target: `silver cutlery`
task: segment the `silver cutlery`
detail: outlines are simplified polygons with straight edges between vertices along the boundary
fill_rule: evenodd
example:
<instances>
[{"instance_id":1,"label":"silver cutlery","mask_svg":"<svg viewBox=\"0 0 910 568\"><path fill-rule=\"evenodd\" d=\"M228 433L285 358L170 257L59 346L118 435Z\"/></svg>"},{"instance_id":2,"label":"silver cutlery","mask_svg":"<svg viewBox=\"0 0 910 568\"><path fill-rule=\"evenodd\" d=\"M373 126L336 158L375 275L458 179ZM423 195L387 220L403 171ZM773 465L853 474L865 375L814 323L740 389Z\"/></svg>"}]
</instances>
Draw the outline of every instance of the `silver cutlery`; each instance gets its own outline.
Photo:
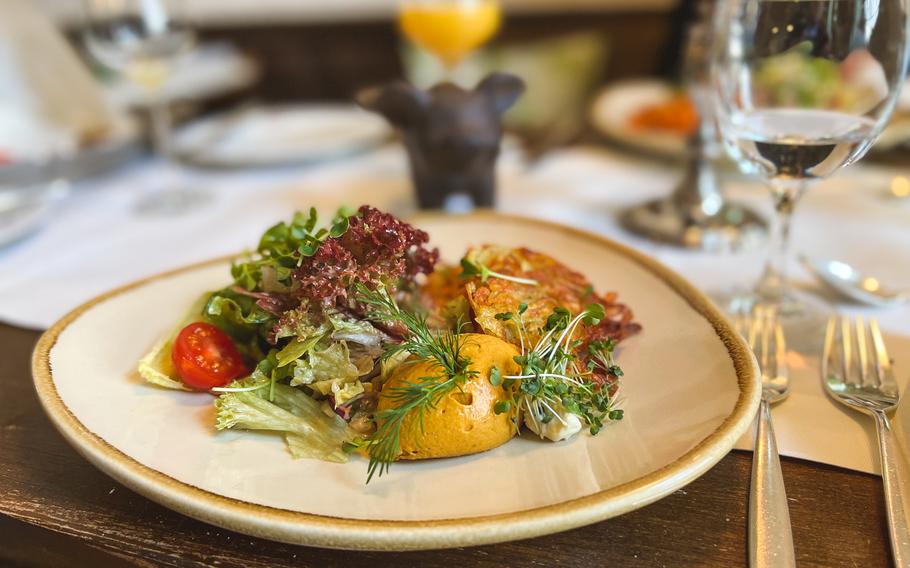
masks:
<instances>
[{"instance_id":1,"label":"silver cutlery","mask_svg":"<svg viewBox=\"0 0 910 568\"><path fill-rule=\"evenodd\" d=\"M787 350L783 331L774 308L757 306L751 317L741 316L737 318L736 327L747 339L759 363L762 383L762 395L759 410L752 469L749 510L749 565L755 568L774 567L796 567L795 558L786 492L770 412L771 405L786 398L789 392L789 372L786 360Z\"/></svg>"},{"instance_id":2,"label":"silver cutlery","mask_svg":"<svg viewBox=\"0 0 910 568\"><path fill-rule=\"evenodd\" d=\"M867 326L861 316L852 321L847 317L832 316L829 320L825 337L821 371L823 386L831 397L851 408L872 416L875 421L878 433L881 465L893 559L896 567L910 567L910 530L901 495L902 491L898 474L899 452L888 414L895 409L899 399L899 391L878 323L873 317Z\"/></svg>"},{"instance_id":3,"label":"silver cutlery","mask_svg":"<svg viewBox=\"0 0 910 568\"><path fill-rule=\"evenodd\" d=\"M855 301L878 307L893 307L901 305L910 300L910 290L892 290L883 285L878 279L861 273L849 264L836 260L816 259L800 255L800 261L813 275L839 293Z\"/></svg>"}]
</instances>

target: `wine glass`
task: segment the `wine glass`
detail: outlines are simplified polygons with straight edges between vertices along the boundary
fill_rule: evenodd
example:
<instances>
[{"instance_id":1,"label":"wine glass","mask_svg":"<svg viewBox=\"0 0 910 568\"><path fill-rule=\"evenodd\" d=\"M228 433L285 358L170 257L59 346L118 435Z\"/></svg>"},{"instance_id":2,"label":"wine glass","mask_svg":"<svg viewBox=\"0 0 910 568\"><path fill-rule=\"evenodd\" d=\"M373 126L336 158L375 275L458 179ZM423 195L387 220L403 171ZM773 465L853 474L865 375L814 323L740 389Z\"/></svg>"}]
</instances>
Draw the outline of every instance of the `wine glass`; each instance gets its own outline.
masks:
<instances>
[{"instance_id":1,"label":"wine glass","mask_svg":"<svg viewBox=\"0 0 910 568\"><path fill-rule=\"evenodd\" d=\"M399 5L399 25L403 35L416 44L432 53L441 60L449 73L472 51L486 43L499 29L501 18L499 3L495 0L402 0Z\"/></svg>"},{"instance_id":2,"label":"wine glass","mask_svg":"<svg viewBox=\"0 0 910 568\"><path fill-rule=\"evenodd\" d=\"M178 59L195 44L193 31L174 20L182 4L177 0L82 0L89 20L84 39L88 52L102 64L120 73L143 90L148 97L153 147L156 154L163 158L166 164L161 176L167 181L152 194L137 204L137 211L141 214L170 215L182 213L198 207L207 201L207 194L184 186L172 152L170 107L162 90Z\"/></svg>"},{"instance_id":3,"label":"wine glass","mask_svg":"<svg viewBox=\"0 0 910 568\"><path fill-rule=\"evenodd\" d=\"M794 292L787 284L788 245L792 213L801 196L815 182L862 158L891 117L907 67L907 0L724 0L718 8L715 24L716 39L713 57L713 79L717 119L725 148L742 169L767 181L776 207L765 271L753 293L733 299L732 310L747 311L759 303L777 309L785 326L806 331L819 321L825 306L810 296Z\"/></svg>"}]
</instances>

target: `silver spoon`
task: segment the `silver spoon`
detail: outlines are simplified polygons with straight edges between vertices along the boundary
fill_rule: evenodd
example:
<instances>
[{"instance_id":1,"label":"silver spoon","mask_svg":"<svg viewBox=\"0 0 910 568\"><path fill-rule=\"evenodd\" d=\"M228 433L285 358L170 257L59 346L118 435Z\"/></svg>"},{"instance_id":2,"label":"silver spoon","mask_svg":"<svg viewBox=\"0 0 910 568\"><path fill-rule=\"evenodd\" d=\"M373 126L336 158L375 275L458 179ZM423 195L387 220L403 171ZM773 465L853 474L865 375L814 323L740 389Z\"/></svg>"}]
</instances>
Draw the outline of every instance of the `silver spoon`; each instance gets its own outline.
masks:
<instances>
[{"instance_id":1,"label":"silver spoon","mask_svg":"<svg viewBox=\"0 0 910 568\"><path fill-rule=\"evenodd\" d=\"M910 290L898 291L885 288L878 279L862 274L850 265L837 260L815 259L800 255L800 260L806 268L820 280L841 294L858 302L879 307L895 307L903 304L910 300Z\"/></svg>"}]
</instances>

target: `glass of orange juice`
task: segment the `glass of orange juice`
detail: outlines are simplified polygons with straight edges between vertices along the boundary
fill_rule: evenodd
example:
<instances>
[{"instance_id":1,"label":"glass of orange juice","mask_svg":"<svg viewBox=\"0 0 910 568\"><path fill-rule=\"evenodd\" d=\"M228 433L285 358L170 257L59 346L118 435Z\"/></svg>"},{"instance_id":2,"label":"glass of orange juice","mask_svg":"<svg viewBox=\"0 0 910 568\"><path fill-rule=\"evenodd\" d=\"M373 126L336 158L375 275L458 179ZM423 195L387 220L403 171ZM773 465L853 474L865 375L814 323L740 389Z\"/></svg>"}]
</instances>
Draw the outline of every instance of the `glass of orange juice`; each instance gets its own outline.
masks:
<instances>
[{"instance_id":1,"label":"glass of orange juice","mask_svg":"<svg viewBox=\"0 0 910 568\"><path fill-rule=\"evenodd\" d=\"M500 26L501 16L498 0L402 0L400 3L399 24L403 34L411 41L434 54L451 70L469 53L487 42L496 32Z\"/></svg>"}]
</instances>

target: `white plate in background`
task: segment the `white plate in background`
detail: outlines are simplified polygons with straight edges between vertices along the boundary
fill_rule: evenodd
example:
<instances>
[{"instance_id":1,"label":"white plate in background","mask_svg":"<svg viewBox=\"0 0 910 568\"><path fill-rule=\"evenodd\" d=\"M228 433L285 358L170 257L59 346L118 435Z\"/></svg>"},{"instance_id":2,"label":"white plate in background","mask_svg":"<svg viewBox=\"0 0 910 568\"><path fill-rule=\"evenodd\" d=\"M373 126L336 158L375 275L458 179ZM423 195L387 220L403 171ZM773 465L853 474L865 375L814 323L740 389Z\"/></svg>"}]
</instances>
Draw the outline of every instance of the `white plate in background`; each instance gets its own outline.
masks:
<instances>
[{"instance_id":1,"label":"white plate in background","mask_svg":"<svg viewBox=\"0 0 910 568\"><path fill-rule=\"evenodd\" d=\"M596 130L613 141L636 150L671 158L678 158L685 155L687 141L686 137L677 133L636 128L631 125L632 117L645 108L657 105L672 98L677 90L669 83L654 79L643 79L616 82L605 88L595 99L590 110L590 119Z\"/></svg>"},{"instance_id":2,"label":"white plate in background","mask_svg":"<svg viewBox=\"0 0 910 568\"><path fill-rule=\"evenodd\" d=\"M390 135L391 129L383 118L352 105L336 104L316 104L310 105L263 107L247 107L198 120L181 129L174 138L174 150L181 158L194 164L210 167L247 167L315 163L358 153L379 145Z\"/></svg>"}]
</instances>

